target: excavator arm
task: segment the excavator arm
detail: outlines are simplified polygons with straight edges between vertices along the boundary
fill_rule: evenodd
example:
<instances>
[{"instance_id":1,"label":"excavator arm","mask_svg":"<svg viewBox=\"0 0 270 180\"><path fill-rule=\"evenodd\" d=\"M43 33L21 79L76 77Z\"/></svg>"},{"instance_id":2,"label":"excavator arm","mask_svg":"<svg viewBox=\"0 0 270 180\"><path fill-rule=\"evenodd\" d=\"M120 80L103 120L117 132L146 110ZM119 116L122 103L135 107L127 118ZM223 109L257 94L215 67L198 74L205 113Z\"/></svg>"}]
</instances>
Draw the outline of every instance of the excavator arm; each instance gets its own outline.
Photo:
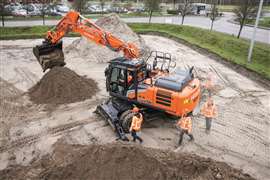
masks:
<instances>
[{"instance_id":1,"label":"excavator arm","mask_svg":"<svg viewBox=\"0 0 270 180\"><path fill-rule=\"evenodd\" d=\"M124 55L127 59L131 59L139 57L139 52L137 47L131 43L126 43L120 39L114 36L110 33L102 29L89 19L85 18L75 11L71 11L64 16L60 21L52 30L48 31L45 39L42 44L33 48L34 54L41 65L43 70L44 71L49 68L56 66L64 66L65 64L64 59L64 55L62 49L62 43L61 39L69 32L75 32L100 45L105 46L112 50L117 52L122 51Z\"/></svg>"}]
</instances>

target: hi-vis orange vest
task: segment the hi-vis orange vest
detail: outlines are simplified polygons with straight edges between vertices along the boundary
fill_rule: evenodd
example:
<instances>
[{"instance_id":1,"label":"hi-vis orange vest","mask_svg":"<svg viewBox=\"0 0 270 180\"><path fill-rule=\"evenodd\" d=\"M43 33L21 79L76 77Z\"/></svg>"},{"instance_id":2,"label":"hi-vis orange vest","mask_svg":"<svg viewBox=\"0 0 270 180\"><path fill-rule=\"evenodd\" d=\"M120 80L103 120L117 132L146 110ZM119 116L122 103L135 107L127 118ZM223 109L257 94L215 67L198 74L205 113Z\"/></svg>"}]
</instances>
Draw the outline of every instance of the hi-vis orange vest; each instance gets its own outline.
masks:
<instances>
[{"instance_id":1,"label":"hi-vis orange vest","mask_svg":"<svg viewBox=\"0 0 270 180\"><path fill-rule=\"evenodd\" d=\"M182 129L186 130L190 133L192 129L192 121L190 117L183 117L178 121L177 125Z\"/></svg>"},{"instance_id":2,"label":"hi-vis orange vest","mask_svg":"<svg viewBox=\"0 0 270 180\"><path fill-rule=\"evenodd\" d=\"M213 89L213 85L214 87L212 80L206 80L205 84L205 88L209 90Z\"/></svg>"},{"instance_id":3,"label":"hi-vis orange vest","mask_svg":"<svg viewBox=\"0 0 270 180\"><path fill-rule=\"evenodd\" d=\"M201 112L204 116L209 118L213 118L217 116L217 112L216 107L215 105L211 106L208 106L207 101L203 106L201 110Z\"/></svg>"},{"instance_id":4,"label":"hi-vis orange vest","mask_svg":"<svg viewBox=\"0 0 270 180\"><path fill-rule=\"evenodd\" d=\"M140 118L139 118L134 115L132 119L132 122L130 130L131 128L131 130L140 131L142 122L143 120L142 114L140 114Z\"/></svg>"}]
</instances>

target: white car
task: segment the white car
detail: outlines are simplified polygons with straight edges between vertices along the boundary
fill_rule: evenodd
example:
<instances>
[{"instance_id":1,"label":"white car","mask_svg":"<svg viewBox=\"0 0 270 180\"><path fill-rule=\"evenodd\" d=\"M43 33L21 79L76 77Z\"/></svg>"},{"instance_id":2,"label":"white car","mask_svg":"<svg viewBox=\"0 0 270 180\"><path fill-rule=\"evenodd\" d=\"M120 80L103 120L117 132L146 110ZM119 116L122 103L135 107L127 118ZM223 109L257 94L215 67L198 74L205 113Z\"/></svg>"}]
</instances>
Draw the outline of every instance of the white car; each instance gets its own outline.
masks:
<instances>
[{"instance_id":1,"label":"white car","mask_svg":"<svg viewBox=\"0 0 270 180\"><path fill-rule=\"evenodd\" d=\"M66 13L70 11L69 7L68 7L64 5L57 5L56 8L58 12Z\"/></svg>"},{"instance_id":2,"label":"white car","mask_svg":"<svg viewBox=\"0 0 270 180\"><path fill-rule=\"evenodd\" d=\"M11 13L13 14L11 15L18 16L25 16L23 17L27 16L27 11L24 9L20 7L14 7L14 8Z\"/></svg>"}]
</instances>

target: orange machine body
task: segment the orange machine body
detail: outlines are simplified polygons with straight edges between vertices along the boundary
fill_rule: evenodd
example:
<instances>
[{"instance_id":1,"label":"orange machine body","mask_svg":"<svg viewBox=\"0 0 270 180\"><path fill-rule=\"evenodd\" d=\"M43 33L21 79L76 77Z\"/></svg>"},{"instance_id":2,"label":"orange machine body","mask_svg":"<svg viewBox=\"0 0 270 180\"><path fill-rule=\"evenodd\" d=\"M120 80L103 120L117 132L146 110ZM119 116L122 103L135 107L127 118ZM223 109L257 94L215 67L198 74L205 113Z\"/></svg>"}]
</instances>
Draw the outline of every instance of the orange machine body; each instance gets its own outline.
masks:
<instances>
[{"instance_id":1,"label":"orange machine body","mask_svg":"<svg viewBox=\"0 0 270 180\"><path fill-rule=\"evenodd\" d=\"M182 92L178 92L158 87L153 85L149 85L146 89L138 91L137 101L141 104L143 104L151 106L158 109L166 111L166 112L175 116L181 116L185 113L185 109L188 112L192 112L198 104L200 99L200 81L197 79L192 79L187 86L183 88ZM127 94L129 99L133 99L135 95L135 92L131 92Z\"/></svg>"}]
</instances>

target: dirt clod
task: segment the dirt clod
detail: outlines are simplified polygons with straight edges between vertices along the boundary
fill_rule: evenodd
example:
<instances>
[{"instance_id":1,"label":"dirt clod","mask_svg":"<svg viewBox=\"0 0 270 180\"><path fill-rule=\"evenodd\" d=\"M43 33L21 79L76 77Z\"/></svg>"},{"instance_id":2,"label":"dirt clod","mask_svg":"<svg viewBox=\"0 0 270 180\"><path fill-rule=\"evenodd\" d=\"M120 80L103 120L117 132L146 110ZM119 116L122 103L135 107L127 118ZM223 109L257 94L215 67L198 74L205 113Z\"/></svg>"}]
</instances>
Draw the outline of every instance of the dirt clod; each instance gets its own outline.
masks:
<instances>
[{"instance_id":1,"label":"dirt clod","mask_svg":"<svg viewBox=\"0 0 270 180\"><path fill-rule=\"evenodd\" d=\"M84 146L78 145L74 145L58 144L52 156L50 157L45 157L41 160L36 162L31 166L25 167L18 166L0 172L1 177L4 179L15 179L19 178L26 179L48 179L52 180L57 179L94 179L99 180L103 179L120 180L141 179L145 180L154 179L162 180L167 179L192 179L196 180L203 179L227 179L250 180L254 178L244 174L241 171L234 169L224 163L218 162L211 160L205 165L205 158L194 155L176 153L126 144L115 143L113 144ZM184 167L183 161L192 161L188 168ZM212 170L217 168L220 169L218 173Z\"/></svg>"},{"instance_id":2,"label":"dirt clod","mask_svg":"<svg viewBox=\"0 0 270 180\"><path fill-rule=\"evenodd\" d=\"M73 71L65 67L55 67L46 73L38 83L29 89L29 94L32 101L38 104L60 104L71 103L85 100L91 98L97 91L97 84L94 80L90 79L80 76Z\"/></svg>"}]
</instances>

